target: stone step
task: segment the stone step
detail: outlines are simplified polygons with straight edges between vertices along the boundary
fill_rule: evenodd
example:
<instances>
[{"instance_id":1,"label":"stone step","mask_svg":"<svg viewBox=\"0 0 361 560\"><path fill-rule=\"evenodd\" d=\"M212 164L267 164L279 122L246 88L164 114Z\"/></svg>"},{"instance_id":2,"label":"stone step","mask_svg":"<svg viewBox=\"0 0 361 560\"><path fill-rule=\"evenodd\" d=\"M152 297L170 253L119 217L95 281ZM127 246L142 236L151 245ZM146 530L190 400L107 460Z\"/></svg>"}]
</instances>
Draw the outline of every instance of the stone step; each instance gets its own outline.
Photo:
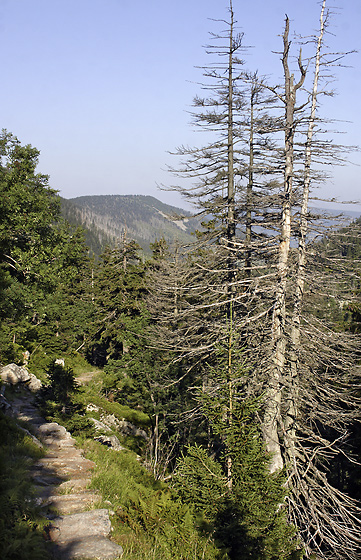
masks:
<instances>
[{"instance_id":1,"label":"stone step","mask_svg":"<svg viewBox=\"0 0 361 560\"><path fill-rule=\"evenodd\" d=\"M35 468L39 471L42 469L46 469L50 470L60 476L68 476L80 474L88 472L96 465L93 462L82 457L78 458L77 457L73 458L70 457L66 458L48 457L44 457L36 462Z\"/></svg>"},{"instance_id":2,"label":"stone step","mask_svg":"<svg viewBox=\"0 0 361 560\"><path fill-rule=\"evenodd\" d=\"M55 489L54 487L54 493L59 494L69 493L72 492L77 493L82 491L88 488L90 484L91 480L91 476L83 476L85 475L77 477L73 477L69 480L64 481L59 484Z\"/></svg>"},{"instance_id":3,"label":"stone step","mask_svg":"<svg viewBox=\"0 0 361 560\"><path fill-rule=\"evenodd\" d=\"M52 496L44 500L42 505L55 508L59 515L66 515L83 512L88 508L92 507L96 502L100 500L100 496L98 493L90 491L83 491L83 492L64 495L58 495Z\"/></svg>"},{"instance_id":4,"label":"stone step","mask_svg":"<svg viewBox=\"0 0 361 560\"><path fill-rule=\"evenodd\" d=\"M37 486L46 487L52 487L61 485L64 481L64 476L63 478L54 473L48 472L44 472L44 469L31 469L31 476L33 481Z\"/></svg>"},{"instance_id":5,"label":"stone step","mask_svg":"<svg viewBox=\"0 0 361 560\"><path fill-rule=\"evenodd\" d=\"M74 514L58 517L52 521L49 527L49 534L53 542L60 543L66 543L70 541L74 541L80 538L100 536L101 537L106 537L110 534L111 528L111 523L109 517L108 509L98 509Z\"/></svg>"},{"instance_id":6,"label":"stone step","mask_svg":"<svg viewBox=\"0 0 361 560\"><path fill-rule=\"evenodd\" d=\"M122 547L111 541L105 537L87 537L85 538L75 539L66 543L58 543L53 546L53 557L57 560L79 560L83 559L102 560L115 560L121 558L123 551Z\"/></svg>"},{"instance_id":7,"label":"stone step","mask_svg":"<svg viewBox=\"0 0 361 560\"><path fill-rule=\"evenodd\" d=\"M53 436L43 437L39 436L39 438L42 442L42 443L48 447L52 450L56 450L68 448L72 448L76 443L76 440L70 437L61 439L52 437Z\"/></svg>"}]
</instances>

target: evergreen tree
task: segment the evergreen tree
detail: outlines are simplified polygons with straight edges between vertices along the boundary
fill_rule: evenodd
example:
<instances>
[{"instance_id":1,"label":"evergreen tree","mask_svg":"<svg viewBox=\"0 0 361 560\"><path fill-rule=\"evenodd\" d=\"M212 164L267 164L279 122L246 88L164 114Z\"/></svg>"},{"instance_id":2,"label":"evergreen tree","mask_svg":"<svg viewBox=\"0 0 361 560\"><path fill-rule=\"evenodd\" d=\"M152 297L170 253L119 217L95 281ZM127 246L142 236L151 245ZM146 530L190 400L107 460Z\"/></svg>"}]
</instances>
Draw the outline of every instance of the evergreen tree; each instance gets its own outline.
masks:
<instances>
[{"instance_id":1,"label":"evergreen tree","mask_svg":"<svg viewBox=\"0 0 361 560\"><path fill-rule=\"evenodd\" d=\"M227 190L236 176L234 154L247 119L234 118L242 109L242 95L236 95L234 74L235 54L241 43L233 38L234 24L232 2L225 41L219 52L223 57L221 63L213 65L206 75L214 81L207 86L215 94L213 99L200 101L197 123L219 135L204 148L180 149L179 154L185 159L179 173L196 180L188 191L183 185L177 189L196 202L201 212L212 214L207 229L209 262L198 264L204 274L198 285L194 281L189 292L203 296L180 315L178 334L172 337L181 356L207 362L206 354L214 354L220 332L220 340L231 346L231 331L223 327L231 322L243 349L250 370L244 393L263 396L259 415L271 473L287 469L289 518L298 528L308 555L315 553L321 558L357 558L359 525L357 504L332 485L327 471L334 456L348 451L343 444L348 430L359 413L356 391L358 376L356 365L358 339L342 334L324 317L317 316L314 293L318 290L325 295L325 272L315 273L319 259L310 242L318 219L309 209L310 187L322 181L322 174L312 169L313 160L331 163L343 157L341 147L321 140L322 122L318 115L319 79L332 63L332 55L324 52L324 32L329 21L325 0L321 6L319 34L304 42L315 47L305 61L300 50L297 56L296 70L292 68L290 30L290 21L286 16L281 56L284 78L284 84L272 86L257 78L254 85L274 97L272 126L267 130L274 140L270 164L260 169L258 181L264 188L254 189L252 173L245 175L252 192L239 202L235 192L242 196L242 188ZM253 203L243 217L246 235L237 237L238 224L248 199ZM233 483L232 459L229 455L228 484ZM195 321L203 308L206 327ZM249 142L249 163L252 159L251 134L247 135ZM213 104L214 111L204 112L203 107ZM240 156L236 168L246 168ZM213 309L213 329L209 321ZM325 267L331 271L330 262Z\"/></svg>"},{"instance_id":2,"label":"evergreen tree","mask_svg":"<svg viewBox=\"0 0 361 560\"><path fill-rule=\"evenodd\" d=\"M48 176L36 173L39 151L29 145L23 147L17 138L3 130L0 140L1 161L0 166L0 245L1 335L1 360L22 361L21 352L33 350L43 343L49 353L57 353L71 347L75 350L79 345L74 326L69 324L76 318L79 331L83 330L89 309L85 310L85 278L90 271L87 252L81 232L72 230L60 217L60 202L55 190L50 188ZM73 304L69 301L72 293Z\"/></svg>"}]
</instances>

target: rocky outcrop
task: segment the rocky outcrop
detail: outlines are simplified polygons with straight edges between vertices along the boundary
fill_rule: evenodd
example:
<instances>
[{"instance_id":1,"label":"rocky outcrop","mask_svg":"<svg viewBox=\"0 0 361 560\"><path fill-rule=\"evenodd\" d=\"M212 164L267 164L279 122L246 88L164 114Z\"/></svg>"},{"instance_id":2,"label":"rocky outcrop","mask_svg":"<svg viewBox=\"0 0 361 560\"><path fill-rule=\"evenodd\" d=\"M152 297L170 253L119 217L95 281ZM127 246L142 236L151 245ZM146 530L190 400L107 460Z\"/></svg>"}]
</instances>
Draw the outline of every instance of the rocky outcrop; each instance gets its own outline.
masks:
<instances>
[{"instance_id":1,"label":"rocky outcrop","mask_svg":"<svg viewBox=\"0 0 361 560\"><path fill-rule=\"evenodd\" d=\"M95 430L99 432L109 433L113 431L111 428L104 423L94 418L89 418L91 422L92 421L93 422Z\"/></svg>"},{"instance_id":2,"label":"rocky outcrop","mask_svg":"<svg viewBox=\"0 0 361 560\"><path fill-rule=\"evenodd\" d=\"M148 436L147 433L130 422L123 419L119 419L114 415L106 415L102 414L100 417L101 422L102 422L107 426L112 429L124 435L128 435L136 437L140 437L145 440L148 440Z\"/></svg>"},{"instance_id":3,"label":"rocky outcrop","mask_svg":"<svg viewBox=\"0 0 361 560\"><path fill-rule=\"evenodd\" d=\"M3 366L0 370L0 377L3 382L11 385L22 384L26 385L30 390L35 392L41 388L42 384L40 380L33 374L31 373L24 367L19 366L13 363Z\"/></svg>"},{"instance_id":4,"label":"rocky outcrop","mask_svg":"<svg viewBox=\"0 0 361 560\"><path fill-rule=\"evenodd\" d=\"M95 418L89 418L93 423L96 430L101 432L108 433L114 431L118 432L122 435L128 436L139 437L145 440L149 440L147 433L130 422L124 419L119 419L113 414L106 414L102 413L100 416L100 420L96 420ZM90 402L87 406L87 411L92 411L99 412L101 409L95 405Z\"/></svg>"}]
</instances>

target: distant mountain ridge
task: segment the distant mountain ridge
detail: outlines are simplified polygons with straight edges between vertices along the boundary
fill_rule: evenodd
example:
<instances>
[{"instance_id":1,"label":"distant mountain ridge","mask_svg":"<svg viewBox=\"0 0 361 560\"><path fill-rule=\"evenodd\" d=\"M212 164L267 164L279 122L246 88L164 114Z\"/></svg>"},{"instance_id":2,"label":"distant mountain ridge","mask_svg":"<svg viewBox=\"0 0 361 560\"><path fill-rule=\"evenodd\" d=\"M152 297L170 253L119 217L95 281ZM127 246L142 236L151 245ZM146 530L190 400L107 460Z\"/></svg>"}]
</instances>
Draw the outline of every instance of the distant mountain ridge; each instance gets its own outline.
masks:
<instances>
[{"instance_id":1,"label":"distant mountain ridge","mask_svg":"<svg viewBox=\"0 0 361 560\"><path fill-rule=\"evenodd\" d=\"M62 213L66 220L74 226L82 226L85 231L85 239L91 253L99 257L106 245L113 246L122 239L125 233L128 240L133 239L140 245L146 254L150 254L150 244L157 239L164 237L169 244L177 240L182 244L186 244L194 240L192 234L198 229L202 229L200 220L192 217L191 213L183 209L163 203L153 196L141 195L93 195L77 197L70 199L61 199ZM334 222L333 217L341 213L345 214L343 226L360 216L360 211L345 211L335 209L311 208L310 212L325 216L324 221L330 225Z\"/></svg>"},{"instance_id":2,"label":"distant mountain ridge","mask_svg":"<svg viewBox=\"0 0 361 560\"><path fill-rule=\"evenodd\" d=\"M121 240L126 231L126 238L136 240L146 253L150 252L149 245L157 239L164 237L169 243L178 240L182 243L190 242L193 238L192 233L201 227L199 220L192 217L191 213L184 210L164 203L152 196L140 195L96 195L92 196L83 196L70 199L62 199L62 208L64 217L74 225L83 225L93 236L92 243L97 245L97 249L90 247L95 254L99 254L99 246L114 245Z\"/></svg>"}]
</instances>

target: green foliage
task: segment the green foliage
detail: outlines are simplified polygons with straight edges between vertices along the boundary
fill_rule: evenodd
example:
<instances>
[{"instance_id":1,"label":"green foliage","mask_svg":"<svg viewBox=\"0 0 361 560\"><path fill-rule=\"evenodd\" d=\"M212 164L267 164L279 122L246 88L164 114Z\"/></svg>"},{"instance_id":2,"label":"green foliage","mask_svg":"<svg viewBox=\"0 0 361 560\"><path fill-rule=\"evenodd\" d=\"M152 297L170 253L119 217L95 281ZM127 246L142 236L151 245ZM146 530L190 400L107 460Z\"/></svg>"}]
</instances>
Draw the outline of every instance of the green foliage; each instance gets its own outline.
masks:
<instances>
[{"instance_id":1,"label":"green foliage","mask_svg":"<svg viewBox=\"0 0 361 560\"><path fill-rule=\"evenodd\" d=\"M41 409L46 418L58 422L66 427L69 431L75 435L91 435L93 432L93 427L91 423L85 416L84 406L76 397L79 390L73 371L70 367L65 367L52 361L46 372L49 383L41 389L39 397Z\"/></svg>"},{"instance_id":2,"label":"green foliage","mask_svg":"<svg viewBox=\"0 0 361 560\"><path fill-rule=\"evenodd\" d=\"M93 306L94 320L90 335L91 341L87 346L87 355L91 363L103 367L109 359L119 360L136 341L141 334L146 320L143 298L145 292L144 281L145 266L140 261L138 254L138 246L132 242L128 242L111 250L107 249L102 256L94 274Z\"/></svg>"},{"instance_id":3,"label":"green foliage","mask_svg":"<svg viewBox=\"0 0 361 560\"><path fill-rule=\"evenodd\" d=\"M200 560L205 558L212 560L218 558L218 552L210 539L199 535L191 508L180 501L164 484L157 482L153 478L136 459L135 455L128 452L112 453L93 442L90 446L89 457L96 462L97 467L91 484L101 491L104 499L111 501L115 514L113 518L114 537L124 547L124 559L146 560L150 558L157 560Z\"/></svg>"},{"instance_id":4,"label":"green foliage","mask_svg":"<svg viewBox=\"0 0 361 560\"><path fill-rule=\"evenodd\" d=\"M0 286L1 358L3 362L13 360L20 362L18 348L32 352L40 343L48 352L57 353L78 348L84 340L84 326L91 315L90 282L90 264L81 229L75 230L60 219L60 202L55 190L49 187L47 176L35 172L40 152L29 145L22 146L16 137L4 131L0 137Z\"/></svg>"},{"instance_id":5,"label":"green foliage","mask_svg":"<svg viewBox=\"0 0 361 560\"><path fill-rule=\"evenodd\" d=\"M193 504L199 517L200 527L213 534L215 541L231 560L241 557L256 560L295 560L302 557L302 552L299 548L294 527L288 526L286 513L282 504L285 496L284 479L282 474L269 474L268 463L254 415L257 407L256 403L235 403L231 423L227 423L218 413L213 415L212 425L215 432L223 441L223 449L220 462L210 457L206 451L198 446L189 447L188 454L179 461L174 482L175 488L186 503ZM232 490L227 485L227 478L222 467L230 457L232 466Z\"/></svg>"},{"instance_id":6,"label":"green foliage","mask_svg":"<svg viewBox=\"0 0 361 560\"><path fill-rule=\"evenodd\" d=\"M31 439L17 428L13 421L6 417L0 412L0 530L1 554L2 560L46 560L51 557L47 553L42 533L42 526L44 522L34 504L29 472L33 459L39 457L39 450L34 444Z\"/></svg>"},{"instance_id":7,"label":"green foliage","mask_svg":"<svg viewBox=\"0 0 361 560\"><path fill-rule=\"evenodd\" d=\"M224 496L226 491L226 477L220 464L210 457L206 450L196 444L193 446L189 446L186 453L178 460L176 472L172 482L179 495L185 502L193 505L197 513L206 523L210 523L214 521L216 517L220 502Z\"/></svg>"},{"instance_id":8,"label":"green foliage","mask_svg":"<svg viewBox=\"0 0 361 560\"><path fill-rule=\"evenodd\" d=\"M231 560L238 560L241 556L250 560L295 560L302 556L295 529L288 524L285 508L285 482L283 473L269 474L269 460L264 447L256 415L261 405L261 399L244 397L247 378L247 372L237 337L229 320L228 334L218 346L208 367L207 386L199 393L199 399L204 415L209 422L213 436L209 443L208 451L198 445L190 446L187 454L178 461L174 482L175 488L186 503L192 504L199 517L200 528L212 535L225 556Z\"/></svg>"}]
</instances>

